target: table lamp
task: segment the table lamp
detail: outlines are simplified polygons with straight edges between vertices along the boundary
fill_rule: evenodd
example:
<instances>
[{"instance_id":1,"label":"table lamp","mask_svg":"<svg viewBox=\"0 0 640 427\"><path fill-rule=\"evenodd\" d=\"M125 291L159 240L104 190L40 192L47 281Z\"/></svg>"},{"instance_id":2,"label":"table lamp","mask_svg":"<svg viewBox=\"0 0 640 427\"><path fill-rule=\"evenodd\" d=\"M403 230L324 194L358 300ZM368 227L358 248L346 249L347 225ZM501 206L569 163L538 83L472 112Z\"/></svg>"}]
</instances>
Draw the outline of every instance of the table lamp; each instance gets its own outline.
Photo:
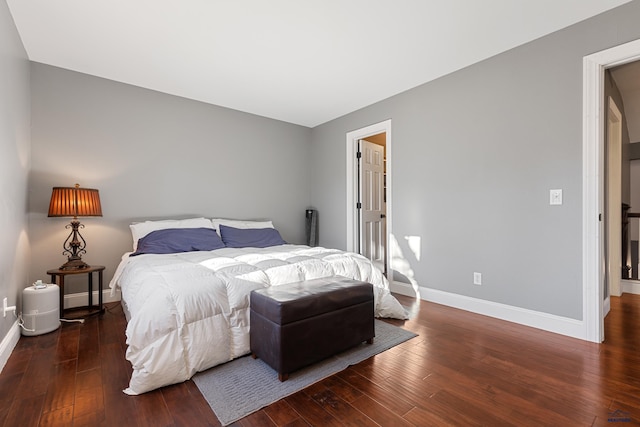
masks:
<instances>
[{"instance_id":1,"label":"table lamp","mask_svg":"<svg viewBox=\"0 0 640 427\"><path fill-rule=\"evenodd\" d=\"M68 261L60 267L60 270L70 270L83 269L90 266L81 260L81 255L86 253L86 242L78 230L85 227L78 219L79 216L102 216L101 205L99 195L99 191L96 189L80 188L78 183L73 187L53 187L48 214L49 217L72 217L70 224L66 225L67 229L71 229L70 233L63 244L63 255L68 254Z\"/></svg>"}]
</instances>

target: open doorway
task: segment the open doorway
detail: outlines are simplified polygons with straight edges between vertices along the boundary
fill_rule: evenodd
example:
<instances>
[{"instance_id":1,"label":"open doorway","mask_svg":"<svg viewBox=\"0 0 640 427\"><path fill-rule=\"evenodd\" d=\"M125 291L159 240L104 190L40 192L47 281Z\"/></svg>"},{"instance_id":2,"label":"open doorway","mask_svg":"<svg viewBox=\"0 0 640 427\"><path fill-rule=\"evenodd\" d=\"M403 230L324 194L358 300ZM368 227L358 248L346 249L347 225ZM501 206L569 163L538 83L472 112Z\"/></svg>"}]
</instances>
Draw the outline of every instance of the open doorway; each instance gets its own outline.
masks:
<instances>
[{"instance_id":1,"label":"open doorway","mask_svg":"<svg viewBox=\"0 0 640 427\"><path fill-rule=\"evenodd\" d=\"M639 268L640 258L638 250L640 239L640 61L636 61L614 67L608 70L612 83L619 93L615 101L617 105L609 106L609 111L607 119L608 126L606 133L608 139L618 138L617 133L621 132L622 146L622 215L621 229L622 243L621 263L622 267L620 286L617 293L614 285L609 286L612 295L617 295L623 293L640 293Z\"/></svg>"},{"instance_id":2,"label":"open doorway","mask_svg":"<svg viewBox=\"0 0 640 427\"><path fill-rule=\"evenodd\" d=\"M604 338L604 323L606 289L606 240L604 231L605 225L601 218L605 210L605 128L607 121L608 99L605 98L605 71L610 68L640 60L640 39L583 57L583 211L583 315L584 339L595 342L602 342Z\"/></svg>"},{"instance_id":3,"label":"open doorway","mask_svg":"<svg viewBox=\"0 0 640 427\"><path fill-rule=\"evenodd\" d=\"M350 132L346 135L347 159L347 250L365 255L392 281L392 269L389 265L389 236L391 232L391 119Z\"/></svg>"}]
</instances>

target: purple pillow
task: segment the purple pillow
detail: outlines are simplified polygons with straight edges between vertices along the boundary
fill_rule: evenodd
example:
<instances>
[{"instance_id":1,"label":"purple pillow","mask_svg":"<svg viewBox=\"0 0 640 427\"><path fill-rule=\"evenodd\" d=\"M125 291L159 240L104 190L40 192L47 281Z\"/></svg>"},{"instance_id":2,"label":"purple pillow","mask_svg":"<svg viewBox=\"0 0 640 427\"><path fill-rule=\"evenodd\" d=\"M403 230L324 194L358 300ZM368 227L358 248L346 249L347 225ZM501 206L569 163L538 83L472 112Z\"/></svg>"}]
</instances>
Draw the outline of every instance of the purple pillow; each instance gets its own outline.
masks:
<instances>
[{"instance_id":1,"label":"purple pillow","mask_svg":"<svg viewBox=\"0 0 640 427\"><path fill-rule=\"evenodd\" d=\"M223 241L226 247L237 248L250 247L261 248L286 244L276 229L272 228L263 228L243 229L235 228L220 224L220 233Z\"/></svg>"},{"instance_id":2,"label":"purple pillow","mask_svg":"<svg viewBox=\"0 0 640 427\"><path fill-rule=\"evenodd\" d=\"M224 248L224 244L214 229L208 228L175 228L169 229L156 230L139 239L136 252L129 256L134 256L142 254L164 254L197 251L207 251Z\"/></svg>"}]
</instances>

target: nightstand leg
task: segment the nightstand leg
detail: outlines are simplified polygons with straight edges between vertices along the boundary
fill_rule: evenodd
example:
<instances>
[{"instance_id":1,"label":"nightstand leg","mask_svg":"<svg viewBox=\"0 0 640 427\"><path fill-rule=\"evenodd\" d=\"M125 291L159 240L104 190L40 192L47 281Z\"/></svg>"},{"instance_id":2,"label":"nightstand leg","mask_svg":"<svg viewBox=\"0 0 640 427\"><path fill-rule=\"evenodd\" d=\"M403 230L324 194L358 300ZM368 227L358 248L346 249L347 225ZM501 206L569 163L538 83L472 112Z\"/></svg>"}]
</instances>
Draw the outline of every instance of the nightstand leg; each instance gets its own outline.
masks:
<instances>
[{"instance_id":1,"label":"nightstand leg","mask_svg":"<svg viewBox=\"0 0 640 427\"><path fill-rule=\"evenodd\" d=\"M57 275L51 275L51 280L52 284L57 284L59 287L59 318L62 319L64 318L64 276L60 276L59 280L59 284L56 279Z\"/></svg>"},{"instance_id":2,"label":"nightstand leg","mask_svg":"<svg viewBox=\"0 0 640 427\"><path fill-rule=\"evenodd\" d=\"M88 276L88 291L89 289L88 298L88 305L90 311L93 306L93 298L92 294L93 284L93 273L89 271Z\"/></svg>"},{"instance_id":3,"label":"nightstand leg","mask_svg":"<svg viewBox=\"0 0 640 427\"><path fill-rule=\"evenodd\" d=\"M104 309L103 308L103 277L102 270L98 272L98 289L99 293L98 297L99 301L99 307L100 313L103 313Z\"/></svg>"}]
</instances>

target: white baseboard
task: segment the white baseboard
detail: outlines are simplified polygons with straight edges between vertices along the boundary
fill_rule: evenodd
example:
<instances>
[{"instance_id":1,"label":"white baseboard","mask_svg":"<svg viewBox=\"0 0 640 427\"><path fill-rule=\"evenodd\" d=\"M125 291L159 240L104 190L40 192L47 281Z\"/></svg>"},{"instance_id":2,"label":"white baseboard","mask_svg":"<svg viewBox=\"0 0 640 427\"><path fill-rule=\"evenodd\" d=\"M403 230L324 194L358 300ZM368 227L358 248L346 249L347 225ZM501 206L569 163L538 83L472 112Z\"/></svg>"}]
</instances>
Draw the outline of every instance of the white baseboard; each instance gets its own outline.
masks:
<instances>
[{"instance_id":1,"label":"white baseboard","mask_svg":"<svg viewBox=\"0 0 640 427\"><path fill-rule=\"evenodd\" d=\"M79 293L66 294L64 297L64 309L70 308L86 306L88 305L88 292L81 292ZM111 289L103 289L103 303L115 302L121 300L120 292L116 292L116 293L112 298L111 293ZM92 296L94 305L97 305L98 301L98 291L94 291Z\"/></svg>"},{"instance_id":2,"label":"white baseboard","mask_svg":"<svg viewBox=\"0 0 640 427\"><path fill-rule=\"evenodd\" d=\"M622 293L640 294L640 281L632 280L621 280L621 287Z\"/></svg>"},{"instance_id":3,"label":"white baseboard","mask_svg":"<svg viewBox=\"0 0 640 427\"><path fill-rule=\"evenodd\" d=\"M20 328L17 320L16 320L4 338L0 343L0 371L1 373L8 360L12 352L19 340L20 336Z\"/></svg>"},{"instance_id":4,"label":"white baseboard","mask_svg":"<svg viewBox=\"0 0 640 427\"><path fill-rule=\"evenodd\" d=\"M418 286L418 293L420 299L507 321L580 339L586 339L585 328L583 321L550 314L470 297ZM390 288L394 292L409 296L415 297L416 293L410 284L394 282Z\"/></svg>"},{"instance_id":5,"label":"white baseboard","mask_svg":"<svg viewBox=\"0 0 640 427\"><path fill-rule=\"evenodd\" d=\"M392 292L411 297L416 297L416 293L412 285L408 283L393 281L390 284L390 291Z\"/></svg>"}]
</instances>

